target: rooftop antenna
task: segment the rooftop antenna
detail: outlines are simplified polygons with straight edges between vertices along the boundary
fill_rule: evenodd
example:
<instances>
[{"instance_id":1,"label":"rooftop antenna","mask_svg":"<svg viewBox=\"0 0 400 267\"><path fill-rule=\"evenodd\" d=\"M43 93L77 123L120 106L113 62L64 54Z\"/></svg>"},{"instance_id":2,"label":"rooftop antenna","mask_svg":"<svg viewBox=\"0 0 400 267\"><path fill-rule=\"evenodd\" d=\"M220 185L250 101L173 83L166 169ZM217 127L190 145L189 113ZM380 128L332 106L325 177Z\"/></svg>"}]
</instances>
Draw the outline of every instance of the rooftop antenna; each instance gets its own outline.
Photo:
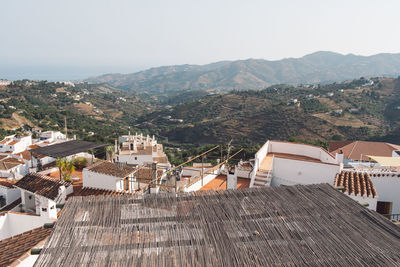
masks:
<instances>
[{"instance_id":1,"label":"rooftop antenna","mask_svg":"<svg viewBox=\"0 0 400 267\"><path fill-rule=\"evenodd\" d=\"M227 146L227 160L226 164L229 165L229 160L228 162L230 153L232 147L231 144L233 140L232 138L228 143Z\"/></svg>"}]
</instances>

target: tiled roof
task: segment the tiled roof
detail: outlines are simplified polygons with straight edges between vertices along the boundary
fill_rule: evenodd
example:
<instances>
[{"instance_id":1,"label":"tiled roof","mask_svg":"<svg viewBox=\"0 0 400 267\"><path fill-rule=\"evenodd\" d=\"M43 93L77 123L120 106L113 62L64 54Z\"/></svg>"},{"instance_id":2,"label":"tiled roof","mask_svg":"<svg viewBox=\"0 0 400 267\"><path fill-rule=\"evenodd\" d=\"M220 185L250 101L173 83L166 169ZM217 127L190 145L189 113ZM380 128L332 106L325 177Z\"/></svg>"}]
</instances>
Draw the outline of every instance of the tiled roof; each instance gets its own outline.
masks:
<instances>
[{"instance_id":1,"label":"tiled roof","mask_svg":"<svg viewBox=\"0 0 400 267\"><path fill-rule=\"evenodd\" d=\"M31 155L29 151L27 150L23 150L25 151L15 154L20 157L21 157L25 160L31 160Z\"/></svg>"},{"instance_id":2,"label":"tiled roof","mask_svg":"<svg viewBox=\"0 0 400 267\"><path fill-rule=\"evenodd\" d=\"M59 194L59 188L62 186L68 187L71 183L64 181L55 179L51 177L41 175L37 173L32 173L26 175L15 184L16 187L26 190L35 194L40 195L49 199L55 200Z\"/></svg>"},{"instance_id":3,"label":"tiled roof","mask_svg":"<svg viewBox=\"0 0 400 267\"><path fill-rule=\"evenodd\" d=\"M377 193L368 173L363 173L355 172L343 171L339 174L336 174L334 182L335 187L343 186L346 193L350 195L373 197L377 197Z\"/></svg>"},{"instance_id":4,"label":"tiled roof","mask_svg":"<svg viewBox=\"0 0 400 267\"><path fill-rule=\"evenodd\" d=\"M20 197L19 199L18 199L11 203L6 206L2 207L0 210L0 216L8 212L9 211L10 211L20 204L21 204L22 201Z\"/></svg>"},{"instance_id":5,"label":"tiled roof","mask_svg":"<svg viewBox=\"0 0 400 267\"><path fill-rule=\"evenodd\" d=\"M86 168L87 169L91 171L116 177L123 178L127 176L135 171L135 169L127 165L120 164L108 162L109 161L100 161Z\"/></svg>"},{"instance_id":6,"label":"tiled roof","mask_svg":"<svg viewBox=\"0 0 400 267\"><path fill-rule=\"evenodd\" d=\"M331 152L336 150L349 144L353 142L351 141L335 141L333 142L329 142L328 146L328 150Z\"/></svg>"},{"instance_id":7,"label":"tiled roof","mask_svg":"<svg viewBox=\"0 0 400 267\"><path fill-rule=\"evenodd\" d=\"M47 238L51 234L51 229L47 229L40 227L27 232L25 232L16 236L9 238L0 241L0 266L8 266L17 260L21 258L24 254L29 253L32 248L40 242Z\"/></svg>"},{"instance_id":8,"label":"tiled roof","mask_svg":"<svg viewBox=\"0 0 400 267\"><path fill-rule=\"evenodd\" d=\"M40 146L35 144L32 145L31 146L30 144L29 149L33 149L40 148Z\"/></svg>"},{"instance_id":9,"label":"tiled roof","mask_svg":"<svg viewBox=\"0 0 400 267\"><path fill-rule=\"evenodd\" d=\"M0 179L0 186L3 186L9 188L14 188L13 183L10 182L5 179Z\"/></svg>"},{"instance_id":10,"label":"tiled roof","mask_svg":"<svg viewBox=\"0 0 400 267\"><path fill-rule=\"evenodd\" d=\"M26 160L31 160L31 154L30 150L33 149L41 147L36 145L31 145L30 147L29 145L29 150L25 150L21 152L16 154L17 156L21 157ZM46 157L43 155L36 155L35 157L40 159Z\"/></svg>"},{"instance_id":11,"label":"tiled roof","mask_svg":"<svg viewBox=\"0 0 400 267\"><path fill-rule=\"evenodd\" d=\"M146 168L142 167L136 171L134 177L135 175L136 179L143 180L152 180L153 178L153 170L150 168ZM157 170L157 177L160 177L162 175L163 171L161 170Z\"/></svg>"},{"instance_id":12,"label":"tiled roof","mask_svg":"<svg viewBox=\"0 0 400 267\"><path fill-rule=\"evenodd\" d=\"M77 187L74 187L74 191L72 194L68 195L67 199L71 197L78 196L97 196L101 195L104 196L111 195L115 195L134 194L139 193L139 191L133 193L129 193L121 191L116 191L101 189L89 188L85 188L81 186Z\"/></svg>"},{"instance_id":13,"label":"tiled roof","mask_svg":"<svg viewBox=\"0 0 400 267\"><path fill-rule=\"evenodd\" d=\"M168 163L168 158L166 156L163 156L159 157L154 157L153 160L154 162L161 163Z\"/></svg>"},{"instance_id":14,"label":"tiled roof","mask_svg":"<svg viewBox=\"0 0 400 267\"><path fill-rule=\"evenodd\" d=\"M345 159L359 160L361 159L365 161L370 161L367 155L378 156L386 156L391 157L394 150L400 149L400 146L388 143L379 142L356 141L337 149L331 153L333 154L343 152Z\"/></svg>"},{"instance_id":15,"label":"tiled roof","mask_svg":"<svg viewBox=\"0 0 400 267\"><path fill-rule=\"evenodd\" d=\"M11 142L7 145L14 145L20 142L18 141L20 140L15 140Z\"/></svg>"},{"instance_id":16,"label":"tiled roof","mask_svg":"<svg viewBox=\"0 0 400 267\"><path fill-rule=\"evenodd\" d=\"M0 170L8 170L13 168L17 166L25 163L20 161L20 160L14 158L8 157L7 157L0 160Z\"/></svg>"},{"instance_id":17,"label":"tiled roof","mask_svg":"<svg viewBox=\"0 0 400 267\"><path fill-rule=\"evenodd\" d=\"M5 144L11 140L12 139L6 138L4 139L1 141L0 140L0 144Z\"/></svg>"}]
</instances>

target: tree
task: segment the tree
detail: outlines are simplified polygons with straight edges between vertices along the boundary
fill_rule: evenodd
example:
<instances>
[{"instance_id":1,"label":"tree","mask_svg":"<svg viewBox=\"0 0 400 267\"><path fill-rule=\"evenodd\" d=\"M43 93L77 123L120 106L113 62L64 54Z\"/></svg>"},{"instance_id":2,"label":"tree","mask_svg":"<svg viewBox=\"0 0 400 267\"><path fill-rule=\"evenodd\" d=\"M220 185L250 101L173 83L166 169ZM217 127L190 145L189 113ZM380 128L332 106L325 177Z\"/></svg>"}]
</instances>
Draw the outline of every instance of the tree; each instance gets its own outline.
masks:
<instances>
[{"instance_id":1,"label":"tree","mask_svg":"<svg viewBox=\"0 0 400 267\"><path fill-rule=\"evenodd\" d=\"M115 150L114 146L107 146L105 150L106 150L107 159L111 161L113 161L113 157L115 152Z\"/></svg>"},{"instance_id":2,"label":"tree","mask_svg":"<svg viewBox=\"0 0 400 267\"><path fill-rule=\"evenodd\" d=\"M73 162L72 161L68 161L67 159L60 158L56 160L56 165L59 169L60 175L60 179L64 179L65 181L69 181L71 177L71 174L75 171L75 167Z\"/></svg>"},{"instance_id":3,"label":"tree","mask_svg":"<svg viewBox=\"0 0 400 267\"><path fill-rule=\"evenodd\" d=\"M69 161L65 160L64 168L64 172L63 176L65 181L69 181L71 177L71 174L75 171L75 167L73 162L71 161Z\"/></svg>"},{"instance_id":4,"label":"tree","mask_svg":"<svg viewBox=\"0 0 400 267\"><path fill-rule=\"evenodd\" d=\"M62 158L58 158L56 161L56 165L59 169L60 179L61 180L63 176L63 171L65 163L65 160Z\"/></svg>"}]
</instances>

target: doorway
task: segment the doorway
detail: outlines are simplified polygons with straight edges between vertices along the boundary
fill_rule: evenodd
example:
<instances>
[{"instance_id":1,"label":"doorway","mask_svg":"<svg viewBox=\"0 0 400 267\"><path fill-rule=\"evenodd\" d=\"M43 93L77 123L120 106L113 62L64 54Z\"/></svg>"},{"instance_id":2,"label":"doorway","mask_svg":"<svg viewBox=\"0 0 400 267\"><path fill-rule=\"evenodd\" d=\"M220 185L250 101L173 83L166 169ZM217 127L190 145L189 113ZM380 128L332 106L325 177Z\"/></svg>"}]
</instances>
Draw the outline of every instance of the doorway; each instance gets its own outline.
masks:
<instances>
[{"instance_id":1,"label":"doorway","mask_svg":"<svg viewBox=\"0 0 400 267\"><path fill-rule=\"evenodd\" d=\"M391 214L392 206L392 202L377 201L377 212L383 215L389 215Z\"/></svg>"}]
</instances>

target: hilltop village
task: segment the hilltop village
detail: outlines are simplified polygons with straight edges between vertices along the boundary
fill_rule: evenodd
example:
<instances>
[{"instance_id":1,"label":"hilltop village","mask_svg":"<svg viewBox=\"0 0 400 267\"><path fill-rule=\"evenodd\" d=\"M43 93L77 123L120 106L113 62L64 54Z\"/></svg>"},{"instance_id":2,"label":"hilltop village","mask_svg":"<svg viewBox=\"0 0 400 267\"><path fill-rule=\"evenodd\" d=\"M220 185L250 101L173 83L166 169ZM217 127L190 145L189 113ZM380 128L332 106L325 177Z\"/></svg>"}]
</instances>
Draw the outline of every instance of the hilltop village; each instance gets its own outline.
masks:
<instances>
[{"instance_id":1,"label":"hilltop village","mask_svg":"<svg viewBox=\"0 0 400 267\"><path fill-rule=\"evenodd\" d=\"M400 262L398 250L400 246L400 146L384 142L348 141L330 142L328 150L318 146L285 141L267 140L251 158L243 158L242 149L228 150L226 154L217 146L190 157L179 165L171 165L161 143L153 136L129 132L115 140L113 145L77 140L59 131L38 131L33 139L32 132L6 136L0 143L0 265L47 266L105 265L109 264L150 266L155 265L219 265L224 266L267 265L273 262L279 265L346 265L356 262L361 266L376 261L385 266L398 266ZM209 161L210 153L221 150L221 154L216 160ZM353 252L349 254L342 252L351 247Z\"/></svg>"}]
</instances>

